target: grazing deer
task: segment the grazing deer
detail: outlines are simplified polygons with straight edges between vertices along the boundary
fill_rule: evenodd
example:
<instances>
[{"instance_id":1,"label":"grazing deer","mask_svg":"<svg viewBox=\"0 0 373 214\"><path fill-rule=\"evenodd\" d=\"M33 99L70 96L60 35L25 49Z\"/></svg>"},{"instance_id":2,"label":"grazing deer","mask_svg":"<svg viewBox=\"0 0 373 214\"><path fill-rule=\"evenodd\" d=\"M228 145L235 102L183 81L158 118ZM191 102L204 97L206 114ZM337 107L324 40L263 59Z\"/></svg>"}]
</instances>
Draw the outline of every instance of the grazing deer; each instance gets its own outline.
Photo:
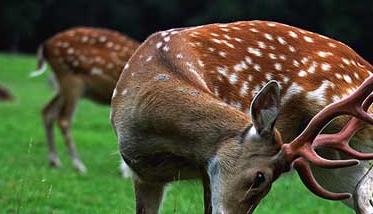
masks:
<instances>
[{"instance_id":1,"label":"grazing deer","mask_svg":"<svg viewBox=\"0 0 373 214\"><path fill-rule=\"evenodd\" d=\"M228 214L252 213L259 202L269 191L272 183L282 174L294 166L309 189L321 197L332 199L348 199L359 181L368 169L368 161L362 161L358 166L339 168L358 164L356 160L334 160L353 157L359 159L371 159L373 155L362 154L348 148L345 142L359 129L351 143L352 147L360 151L372 150L373 129L355 118L340 134L319 136L312 145L313 140L330 120L341 114L352 115L372 124L373 118L357 106L373 91L372 77L353 96L348 98L371 74L373 67L346 45L324 36L279 23L262 21L245 21L226 24L216 24L163 31L150 36L137 50L126 65L113 93L111 120L117 136L122 157L134 172L133 178L136 197L136 213L157 213L161 202L163 189L166 183L180 179L201 179L204 187L205 213ZM347 118L342 116L330 124L327 131L334 131L344 126ZM311 118L328 105L328 107L313 120L303 134L296 138L304 129ZM372 101L372 95L362 108L366 111ZM315 179L330 191L349 193L334 193L321 188ZM317 167L311 172L308 162Z\"/></svg>"},{"instance_id":2,"label":"grazing deer","mask_svg":"<svg viewBox=\"0 0 373 214\"><path fill-rule=\"evenodd\" d=\"M9 91L4 87L0 85L0 101L9 101L13 100L13 97Z\"/></svg>"},{"instance_id":3,"label":"grazing deer","mask_svg":"<svg viewBox=\"0 0 373 214\"><path fill-rule=\"evenodd\" d=\"M80 27L75 28L59 33L48 40L39 47L38 52L38 70L30 74L33 76L41 75L46 69L46 61L50 64L56 78L59 88L57 93L44 108L42 113L47 139L47 143L49 151L49 162L51 166L56 167L60 166L61 164L56 151L53 133L53 124L57 121L62 133L74 166L78 171L82 173L86 172L86 167L80 159L71 134L71 126L73 114L79 99L84 97L102 104L110 104L111 95L123 67L135 50L140 45L136 41L115 31L95 28Z\"/></svg>"}]
</instances>

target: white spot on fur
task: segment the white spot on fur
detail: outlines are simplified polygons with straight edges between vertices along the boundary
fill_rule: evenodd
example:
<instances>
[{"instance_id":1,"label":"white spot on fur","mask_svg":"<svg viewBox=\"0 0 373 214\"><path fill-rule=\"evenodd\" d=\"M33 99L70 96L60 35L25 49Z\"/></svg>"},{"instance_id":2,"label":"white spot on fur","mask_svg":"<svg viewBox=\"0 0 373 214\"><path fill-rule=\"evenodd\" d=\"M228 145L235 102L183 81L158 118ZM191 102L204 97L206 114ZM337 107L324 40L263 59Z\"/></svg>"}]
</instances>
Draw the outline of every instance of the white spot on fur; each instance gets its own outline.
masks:
<instances>
[{"instance_id":1,"label":"white spot on fur","mask_svg":"<svg viewBox=\"0 0 373 214\"><path fill-rule=\"evenodd\" d=\"M352 80L350 76L346 74L344 76L343 74L343 78L347 83L351 84L352 82Z\"/></svg>"},{"instance_id":2,"label":"white spot on fur","mask_svg":"<svg viewBox=\"0 0 373 214\"><path fill-rule=\"evenodd\" d=\"M245 56L245 62L249 65L253 64L252 63L252 61L251 57L247 56Z\"/></svg>"},{"instance_id":3,"label":"white spot on fur","mask_svg":"<svg viewBox=\"0 0 373 214\"><path fill-rule=\"evenodd\" d=\"M318 54L320 57L325 58L329 56L330 56L334 55L330 52L320 51L319 50Z\"/></svg>"},{"instance_id":4,"label":"white spot on fur","mask_svg":"<svg viewBox=\"0 0 373 214\"><path fill-rule=\"evenodd\" d=\"M303 77L307 76L307 72L303 70L299 71L298 75L299 77Z\"/></svg>"},{"instance_id":5,"label":"white spot on fur","mask_svg":"<svg viewBox=\"0 0 373 214\"><path fill-rule=\"evenodd\" d=\"M344 58L342 58L343 63L347 65L350 65L350 61L348 59Z\"/></svg>"},{"instance_id":6,"label":"white spot on fur","mask_svg":"<svg viewBox=\"0 0 373 214\"><path fill-rule=\"evenodd\" d=\"M259 48L265 49L266 48L266 44L264 42L260 41L256 42L258 43Z\"/></svg>"},{"instance_id":7,"label":"white spot on fur","mask_svg":"<svg viewBox=\"0 0 373 214\"><path fill-rule=\"evenodd\" d=\"M261 66L258 64L254 64L254 68L256 71L260 71L261 70Z\"/></svg>"},{"instance_id":8,"label":"white spot on fur","mask_svg":"<svg viewBox=\"0 0 373 214\"><path fill-rule=\"evenodd\" d=\"M249 84L249 83L245 81L240 89L240 96L243 97L247 95L248 94Z\"/></svg>"},{"instance_id":9,"label":"white spot on fur","mask_svg":"<svg viewBox=\"0 0 373 214\"><path fill-rule=\"evenodd\" d=\"M269 80L267 81L272 80L273 75L270 73L266 73L265 76L266 80Z\"/></svg>"},{"instance_id":10,"label":"white spot on fur","mask_svg":"<svg viewBox=\"0 0 373 214\"><path fill-rule=\"evenodd\" d=\"M301 86L294 82L293 82L287 90L283 97L282 97L281 101L281 105L283 105L289 101L293 96L298 94L304 91L304 90Z\"/></svg>"},{"instance_id":11,"label":"white spot on fur","mask_svg":"<svg viewBox=\"0 0 373 214\"><path fill-rule=\"evenodd\" d=\"M255 48L249 47L247 50L248 52L258 57L261 57L262 55L261 51L257 48Z\"/></svg>"},{"instance_id":12,"label":"white spot on fur","mask_svg":"<svg viewBox=\"0 0 373 214\"><path fill-rule=\"evenodd\" d=\"M247 69L248 67L246 63L244 62L246 61L241 61L241 62L235 65L234 65L233 69L235 70L233 71L239 72Z\"/></svg>"},{"instance_id":13,"label":"white spot on fur","mask_svg":"<svg viewBox=\"0 0 373 214\"><path fill-rule=\"evenodd\" d=\"M82 36L81 38L81 42L86 43L87 42L89 38L86 36Z\"/></svg>"},{"instance_id":14,"label":"white spot on fur","mask_svg":"<svg viewBox=\"0 0 373 214\"><path fill-rule=\"evenodd\" d=\"M100 36L99 39L100 42L106 42L107 41L107 37L105 36Z\"/></svg>"},{"instance_id":15,"label":"white spot on fur","mask_svg":"<svg viewBox=\"0 0 373 214\"><path fill-rule=\"evenodd\" d=\"M144 61L148 62L152 60L153 56L148 56L146 60Z\"/></svg>"},{"instance_id":16,"label":"white spot on fur","mask_svg":"<svg viewBox=\"0 0 373 214\"><path fill-rule=\"evenodd\" d=\"M287 59L285 55L281 54L280 56L279 54L279 58L284 61Z\"/></svg>"},{"instance_id":17,"label":"white spot on fur","mask_svg":"<svg viewBox=\"0 0 373 214\"><path fill-rule=\"evenodd\" d=\"M277 71L281 71L282 69L282 65L279 63L275 63L274 66Z\"/></svg>"},{"instance_id":18,"label":"white spot on fur","mask_svg":"<svg viewBox=\"0 0 373 214\"><path fill-rule=\"evenodd\" d=\"M273 36L267 33L265 33L264 36L265 38L271 41L273 40Z\"/></svg>"},{"instance_id":19,"label":"white spot on fur","mask_svg":"<svg viewBox=\"0 0 373 214\"><path fill-rule=\"evenodd\" d=\"M223 43L222 42L222 41L218 39L212 38L211 40L216 43L219 44Z\"/></svg>"},{"instance_id":20,"label":"white spot on fur","mask_svg":"<svg viewBox=\"0 0 373 214\"><path fill-rule=\"evenodd\" d=\"M122 95L124 96L127 95L128 91L128 89L124 89L121 94Z\"/></svg>"},{"instance_id":21,"label":"white spot on fur","mask_svg":"<svg viewBox=\"0 0 373 214\"><path fill-rule=\"evenodd\" d=\"M288 43L283 39L285 38L279 37L277 37L278 42L283 45L286 45Z\"/></svg>"},{"instance_id":22,"label":"white spot on fur","mask_svg":"<svg viewBox=\"0 0 373 214\"><path fill-rule=\"evenodd\" d=\"M329 47L336 48L337 47L336 44L329 42L328 45Z\"/></svg>"},{"instance_id":23,"label":"white spot on fur","mask_svg":"<svg viewBox=\"0 0 373 214\"><path fill-rule=\"evenodd\" d=\"M317 101L319 105L323 106L327 104L326 96L326 92L330 85L330 82L327 80L323 80L321 85L316 90L308 92L306 96L307 98L311 100L315 100Z\"/></svg>"},{"instance_id":24,"label":"white spot on fur","mask_svg":"<svg viewBox=\"0 0 373 214\"><path fill-rule=\"evenodd\" d=\"M200 67L204 67L205 66L202 60L198 59L197 62Z\"/></svg>"},{"instance_id":25,"label":"white spot on fur","mask_svg":"<svg viewBox=\"0 0 373 214\"><path fill-rule=\"evenodd\" d=\"M222 57L226 57L226 52L220 51L219 50L219 55Z\"/></svg>"},{"instance_id":26,"label":"white spot on fur","mask_svg":"<svg viewBox=\"0 0 373 214\"><path fill-rule=\"evenodd\" d=\"M217 72L226 77L227 77L228 69L225 67L218 66L217 68Z\"/></svg>"},{"instance_id":27,"label":"white spot on fur","mask_svg":"<svg viewBox=\"0 0 373 214\"><path fill-rule=\"evenodd\" d=\"M317 65L318 65L317 62L313 62L309 68L307 70L308 73L315 73Z\"/></svg>"},{"instance_id":28,"label":"white spot on fur","mask_svg":"<svg viewBox=\"0 0 373 214\"><path fill-rule=\"evenodd\" d=\"M113 47L114 43L113 45L113 42L110 41L106 43L106 46L109 48Z\"/></svg>"},{"instance_id":29,"label":"white spot on fur","mask_svg":"<svg viewBox=\"0 0 373 214\"><path fill-rule=\"evenodd\" d=\"M291 31L289 31L289 35L293 38L298 38L298 36L295 32Z\"/></svg>"},{"instance_id":30,"label":"white spot on fur","mask_svg":"<svg viewBox=\"0 0 373 214\"><path fill-rule=\"evenodd\" d=\"M156 48L159 49L162 45L163 43L162 42L158 42L156 45Z\"/></svg>"},{"instance_id":31,"label":"white spot on fur","mask_svg":"<svg viewBox=\"0 0 373 214\"><path fill-rule=\"evenodd\" d=\"M339 73L335 73L335 75L337 78L338 79L342 79L343 78L341 74Z\"/></svg>"},{"instance_id":32,"label":"white spot on fur","mask_svg":"<svg viewBox=\"0 0 373 214\"><path fill-rule=\"evenodd\" d=\"M240 38L236 37L235 39L234 37L234 40L240 43L242 43L244 41Z\"/></svg>"},{"instance_id":33,"label":"white spot on fur","mask_svg":"<svg viewBox=\"0 0 373 214\"><path fill-rule=\"evenodd\" d=\"M331 65L327 63L322 63L321 66L322 70L325 71L329 71L331 69Z\"/></svg>"},{"instance_id":34,"label":"white spot on fur","mask_svg":"<svg viewBox=\"0 0 373 214\"><path fill-rule=\"evenodd\" d=\"M70 56L71 55L76 51L72 48L68 48L67 52Z\"/></svg>"},{"instance_id":35,"label":"white spot on fur","mask_svg":"<svg viewBox=\"0 0 373 214\"><path fill-rule=\"evenodd\" d=\"M166 45L162 48L163 51L168 52L170 48L168 47L170 46Z\"/></svg>"},{"instance_id":36,"label":"white spot on fur","mask_svg":"<svg viewBox=\"0 0 373 214\"><path fill-rule=\"evenodd\" d=\"M230 84L235 85L233 84L237 83L238 79L238 77L236 73L232 73L229 78L229 80Z\"/></svg>"},{"instance_id":37,"label":"white spot on fur","mask_svg":"<svg viewBox=\"0 0 373 214\"><path fill-rule=\"evenodd\" d=\"M308 57L303 57L301 61L302 64L305 64L309 61Z\"/></svg>"},{"instance_id":38,"label":"white spot on fur","mask_svg":"<svg viewBox=\"0 0 373 214\"><path fill-rule=\"evenodd\" d=\"M311 37L307 36L305 36L303 37L306 42L313 43L314 41Z\"/></svg>"},{"instance_id":39,"label":"white spot on fur","mask_svg":"<svg viewBox=\"0 0 373 214\"><path fill-rule=\"evenodd\" d=\"M271 59L276 60L277 58L275 54L271 53L268 54Z\"/></svg>"},{"instance_id":40,"label":"white spot on fur","mask_svg":"<svg viewBox=\"0 0 373 214\"><path fill-rule=\"evenodd\" d=\"M207 49L211 52L214 52L215 50L215 48L210 47Z\"/></svg>"}]
</instances>

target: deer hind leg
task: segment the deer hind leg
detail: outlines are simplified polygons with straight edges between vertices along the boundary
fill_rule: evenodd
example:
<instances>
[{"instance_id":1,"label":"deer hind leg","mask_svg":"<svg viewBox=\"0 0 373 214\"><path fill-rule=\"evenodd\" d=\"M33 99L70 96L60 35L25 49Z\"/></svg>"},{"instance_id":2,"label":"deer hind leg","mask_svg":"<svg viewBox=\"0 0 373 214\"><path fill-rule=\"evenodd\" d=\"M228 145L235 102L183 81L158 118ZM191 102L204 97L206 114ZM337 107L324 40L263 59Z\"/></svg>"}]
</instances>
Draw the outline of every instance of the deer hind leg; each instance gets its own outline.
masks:
<instances>
[{"instance_id":1,"label":"deer hind leg","mask_svg":"<svg viewBox=\"0 0 373 214\"><path fill-rule=\"evenodd\" d=\"M60 128L62 134L70 156L72 160L74 168L79 172L83 174L87 172L87 169L83 162L81 161L75 145L71 131L72 121L73 116L76 106L81 95L81 91L76 88L72 87L68 90L63 91L64 97L64 101L63 106L58 117L58 124Z\"/></svg>"},{"instance_id":2,"label":"deer hind leg","mask_svg":"<svg viewBox=\"0 0 373 214\"><path fill-rule=\"evenodd\" d=\"M136 214L158 214L163 195L164 183L150 183L142 181L134 176L134 183L136 202Z\"/></svg>"},{"instance_id":3,"label":"deer hind leg","mask_svg":"<svg viewBox=\"0 0 373 214\"><path fill-rule=\"evenodd\" d=\"M58 155L56 151L55 143L53 130L53 126L57 118L62 106L63 99L60 94L57 94L42 110L42 114L47 141L48 150L49 152L49 163L51 167L60 167L61 163L58 157Z\"/></svg>"}]
</instances>

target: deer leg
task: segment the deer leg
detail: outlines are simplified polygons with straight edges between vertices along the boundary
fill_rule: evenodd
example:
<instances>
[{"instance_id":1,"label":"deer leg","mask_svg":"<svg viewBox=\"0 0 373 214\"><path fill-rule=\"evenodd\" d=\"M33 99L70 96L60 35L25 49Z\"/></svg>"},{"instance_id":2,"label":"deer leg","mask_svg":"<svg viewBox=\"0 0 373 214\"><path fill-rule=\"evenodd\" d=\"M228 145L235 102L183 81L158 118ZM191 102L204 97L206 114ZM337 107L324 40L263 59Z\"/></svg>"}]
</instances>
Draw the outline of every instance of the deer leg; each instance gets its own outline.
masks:
<instances>
[{"instance_id":1,"label":"deer leg","mask_svg":"<svg viewBox=\"0 0 373 214\"><path fill-rule=\"evenodd\" d=\"M53 128L54 123L56 120L60 111L62 104L62 100L63 100L59 93L57 95L42 109L42 114L47 141L48 150L49 154L49 165L52 167L60 167L61 163L58 157L56 150L54 137Z\"/></svg>"},{"instance_id":2,"label":"deer leg","mask_svg":"<svg viewBox=\"0 0 373 214\"><path fill-rule=\"evenodd\" d=\"M64 139L65 144L67 147L70 156L73 162L73 166L82 174L86 173L87 169L83 162L81 161L79 156L72 136L71 129L73 114L80 96L80 95L75 92L74 92L66 95L65 94L64 104L62 109L59 115L58 122L60 129Z\"/></svg>"},{"instance_id":3,"label":"deer leg","mask_svg":"<svg viewBox=\"0 0 373 214\"><path fill-rule=\"evenodd\" d=\"M134 178L134 184L136 199L136 214L158 214L160 205L163 195L164 183L149 183L141 181L139 178Z\"/></svg>"},{"instance_id":4,"label":"deer leg","mask_svg":"<svg viewBox=\"0 0 373 214\"><path fill-rule=\"evenodd\" d=\"M211 196L210 183L208 175L204 175L202 178L202 180L204 191L204 213L206 214L210 214L212 213ZM204 174L206 174L205 172Z\"/></svg>"}]
</instances>

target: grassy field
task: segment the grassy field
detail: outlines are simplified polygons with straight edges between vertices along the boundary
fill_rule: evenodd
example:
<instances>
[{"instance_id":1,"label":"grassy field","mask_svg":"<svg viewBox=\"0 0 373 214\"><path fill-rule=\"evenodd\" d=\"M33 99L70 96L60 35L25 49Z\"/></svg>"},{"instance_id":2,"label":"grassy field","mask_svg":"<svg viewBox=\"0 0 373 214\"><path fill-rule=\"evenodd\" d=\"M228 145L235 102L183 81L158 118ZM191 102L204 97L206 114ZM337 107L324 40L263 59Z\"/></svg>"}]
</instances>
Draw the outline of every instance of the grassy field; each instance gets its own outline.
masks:
<instances>
[{"instance_id":1,"label":"grassy field","mask_svg":"<svg viewBox=\"0 0 373 214\"><path fill-rule=\"evenodd\" d=\"M83 176L78 175L72 168L61 138L56 129L58 150L63 164L63 168L56 170L48 168L47 151L44 134L41 122L40 111L43 105L50 99L54 92L48 85L46 80L47 75L32 79L28 78L29 71L35 68L36 62L35 57L0 54L0 83L9 88L16 95L16 100L11 103L0 103L0 213L91 213L134 213L134 196L131 181L120 178L118 170L119 156L117 150L116 139L109 123L109 106L100 106L84 100L80 103L76 114L73 131L81 157L88 167L88 174ZM301 213L305 214L328 213L352 213L352 211L341 203L326 201L318 198L307 191L295 174L284 176L274 184L273 189L257 209L256 213L268 214L269 213L283 214ZM169 186L161 213L202 213L202 188L199 182L179 182Z\"/></svg>"}]
</instances>

